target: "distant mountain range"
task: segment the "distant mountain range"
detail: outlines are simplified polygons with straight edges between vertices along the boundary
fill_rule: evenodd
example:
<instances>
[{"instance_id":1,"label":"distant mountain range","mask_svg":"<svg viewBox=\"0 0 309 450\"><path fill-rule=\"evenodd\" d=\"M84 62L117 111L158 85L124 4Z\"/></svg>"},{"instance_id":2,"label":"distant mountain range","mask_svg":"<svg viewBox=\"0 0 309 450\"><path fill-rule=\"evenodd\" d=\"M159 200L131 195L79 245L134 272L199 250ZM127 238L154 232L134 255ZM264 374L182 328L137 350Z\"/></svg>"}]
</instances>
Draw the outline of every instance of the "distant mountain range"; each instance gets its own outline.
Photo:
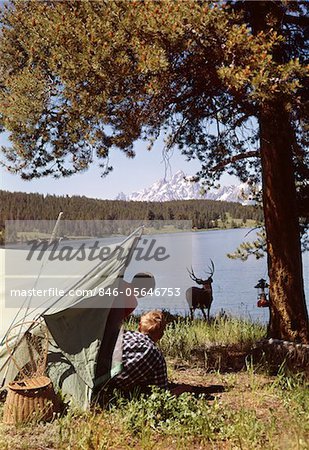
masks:
<instances>
[{"instance_id":1,"label":"distant mountain range","mask_svg":"<svg viewBox=\"0 0 309 450\"><path fill-rule=\"evenodd\" d=\"M222 201L235 202L245 205L253 203L249 185L246 182L238 185L224 186L217 189L210 190L205 193L200 183L194 181L194 177L186 176L183 171L179 171L169 180L162 179L154 183L149 187L137 192L127 195L122 192L119 193L116 198L117 200L136 201L159 202L178 200L203 199Z\"/></svg>"}]
</instances>

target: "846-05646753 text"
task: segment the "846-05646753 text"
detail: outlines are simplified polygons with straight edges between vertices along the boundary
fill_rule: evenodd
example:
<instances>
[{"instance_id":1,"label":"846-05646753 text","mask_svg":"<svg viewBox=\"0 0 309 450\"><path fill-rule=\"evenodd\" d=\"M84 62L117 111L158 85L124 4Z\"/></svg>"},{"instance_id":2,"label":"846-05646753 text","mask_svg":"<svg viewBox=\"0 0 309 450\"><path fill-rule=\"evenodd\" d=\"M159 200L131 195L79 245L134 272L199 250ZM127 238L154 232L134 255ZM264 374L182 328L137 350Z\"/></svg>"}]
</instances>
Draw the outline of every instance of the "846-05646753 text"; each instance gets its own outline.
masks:
<instances>
[{"instance_id":1,"label":"846-05646753 text","mask_svg":"<svg viewBox=\"0 0 309 450\"><path fill-rule=\"evenodd\" d=\"M181 292L179 287L163 287L151 289L141 288L142 289L136 288L132 288L128 287L124 289L113 288L107 287L109 288L101 288L97 290L96 295L105 296L105 295L110 296L110 295L115 296L121 295L132 296L130 295L139 296L139 295L146 296L153 296L157 297L164 296L170 296L170 297L174 296L179 297Z\"/></svg>"},{"instance_id":2,"label":"846-05646753 text","mask_svg":"<svg viewBox=\"0 0 309 450\"><path fill-rule=\"evenodd\" d=\"M180 287L162 287L153 289L139 288L133 288L129 287L122 289L116 287L112 287L88 289L71 289L68 291L52 287L47 289L11 289L10 292L11 297L26 297L30 296L35 297L48 297L57 295L62 296L67 295L72 297L77 296L87 297L102 296L111 296L115 297L120 296L132 296L130 295L138 296L142 295L143 296L162 297L166 296L171 297L179 297L181 293Z\"/></svg>"}]
</instances>

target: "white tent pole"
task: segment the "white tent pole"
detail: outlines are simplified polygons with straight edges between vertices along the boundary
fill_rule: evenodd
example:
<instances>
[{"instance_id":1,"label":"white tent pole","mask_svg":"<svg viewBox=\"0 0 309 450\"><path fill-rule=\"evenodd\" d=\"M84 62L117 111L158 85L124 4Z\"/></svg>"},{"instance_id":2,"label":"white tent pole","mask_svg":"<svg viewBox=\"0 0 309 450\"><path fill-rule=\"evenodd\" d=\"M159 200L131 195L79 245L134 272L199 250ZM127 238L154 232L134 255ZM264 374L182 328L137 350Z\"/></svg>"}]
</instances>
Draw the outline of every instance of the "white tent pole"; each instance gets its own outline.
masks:
<instances>
[{"instance_id":1,"label":"white tent pole","mask_svg":"<svg viewBox=\"0 0 309 450\"><path fill-rule=\"evenodd\" d=\"M56 222L49 240L48 245L52 243L56 236L57 230L59 226L60 221L63 214L62 210L58 215ZM45 251L44 257L43 257L39 272L34 285L33 288L33 292L36 287L41 275L42 271L47 259L47 252ZM28 313L31 303L32 297L33 299L33 294L32 294L29 299L28 304L26 308L23 319L24 321Z\"/></svg>"},{"instance_id":2,"label":"white tent pole","mask_svg":"<svg viewBox=\"0 0 309 450\"><path fill-rule=\"evenodd\" d=\"M17 312L3 338L0 344L1 345L3 345L7 336L11 329L15 324L18 317L26 302L28 301L28 305L27 305L25 313L22 320L26 320L25 319L28 315L28 313L33 295L33 293L29 298L29 299L26 297L23 303ZM56 235L56 234L63 212L60 212L57 219L50 238L47 244L51 244ZM45 251L45 254L42 260L42 261L39 272L34 284L33 288L35 288L37 284L43 269L47 257L47 253ZM19 334L18 332L18 336L19 338Z\"/></svg>"}]
</instances>

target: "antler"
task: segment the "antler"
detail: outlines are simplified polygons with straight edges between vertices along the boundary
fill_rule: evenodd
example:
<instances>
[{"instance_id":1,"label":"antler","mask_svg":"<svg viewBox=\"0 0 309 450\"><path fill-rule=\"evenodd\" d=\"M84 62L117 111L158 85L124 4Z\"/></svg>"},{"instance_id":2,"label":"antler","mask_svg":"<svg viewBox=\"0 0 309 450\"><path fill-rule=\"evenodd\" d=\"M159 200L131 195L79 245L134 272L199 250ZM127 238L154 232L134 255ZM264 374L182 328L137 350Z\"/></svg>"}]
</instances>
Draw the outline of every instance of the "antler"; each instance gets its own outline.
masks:
<instances>
[{"instance_id":1,"label":"antler","mask_svg":"<svg viewBox=\"0 0 309 450\"><path fill-rule=\"evenodd\" d=\"M209 274L210 272L210 277L213 277L215 271L215 267L214 263L212 259L210 259L211 263L211 268L209 265L208 268L210 270Z\"/></svg>"},{"instance_id":2,"label":"antler","mask_svg":"<svg viewBox=\"0 0 309 450\"><path fill-rule=\"evenodd\" d=\"M197 278L194 273L193 268L191 265L191 272L188 268L187 270L189 274L190 278L198 284L203 284L204 282L204 280Z\"/></svg>"}]
</instances>

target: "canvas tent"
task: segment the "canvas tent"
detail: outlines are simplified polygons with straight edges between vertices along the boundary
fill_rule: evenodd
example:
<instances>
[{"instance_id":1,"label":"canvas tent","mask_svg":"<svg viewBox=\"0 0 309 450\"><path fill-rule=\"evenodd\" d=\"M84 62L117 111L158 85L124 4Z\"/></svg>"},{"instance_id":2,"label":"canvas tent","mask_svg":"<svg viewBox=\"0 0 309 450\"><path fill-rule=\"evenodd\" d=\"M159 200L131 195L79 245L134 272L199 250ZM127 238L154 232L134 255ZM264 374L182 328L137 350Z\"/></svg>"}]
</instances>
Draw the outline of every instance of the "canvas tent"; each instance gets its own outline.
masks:
<instances>
[{"instance_id":1,"label":"canvas tent","mask_svg":"<svg viewBox=\"0 0 309 450\"><path fill-rule=\"evenodd\" d=\"M111 287L111 291L119 285L142 232L140 227L121 243L110 245L110 256L109 260L92 263L90 269L78 280L68 285L64 295L58 298L50 299L48 306L36 316L35 324L31 328L29 332L40 336L41 328L37 323L43 320L47 326L49 334L49 341L47 365L47 373L53 382L55 389L60 390L65 397L69 397L72 402L85 410L90 404L93 393L98 383L102 383L121 370L121 331L119 335L115 347L108 349L109 354L104 357L110 358L112 363L108 372L98 380L96 376L96 370L97 360L107 322L109 312L112 306L121 308L121 304L114 303L122 300L121 296L113 297L112 295L87 297L81 296L69 297L68 292L74 290L80 292ZM16 377L18 370L12 362L3 338L0 350L0 386L4 389L6 385ZM20 330L16 327L16 336L10 336L11 341L15 339L17 343L22 342L15 350L21 360L26 353ZM21 323L29 319L21 309Z\"/></svg>"}]
</instances>

